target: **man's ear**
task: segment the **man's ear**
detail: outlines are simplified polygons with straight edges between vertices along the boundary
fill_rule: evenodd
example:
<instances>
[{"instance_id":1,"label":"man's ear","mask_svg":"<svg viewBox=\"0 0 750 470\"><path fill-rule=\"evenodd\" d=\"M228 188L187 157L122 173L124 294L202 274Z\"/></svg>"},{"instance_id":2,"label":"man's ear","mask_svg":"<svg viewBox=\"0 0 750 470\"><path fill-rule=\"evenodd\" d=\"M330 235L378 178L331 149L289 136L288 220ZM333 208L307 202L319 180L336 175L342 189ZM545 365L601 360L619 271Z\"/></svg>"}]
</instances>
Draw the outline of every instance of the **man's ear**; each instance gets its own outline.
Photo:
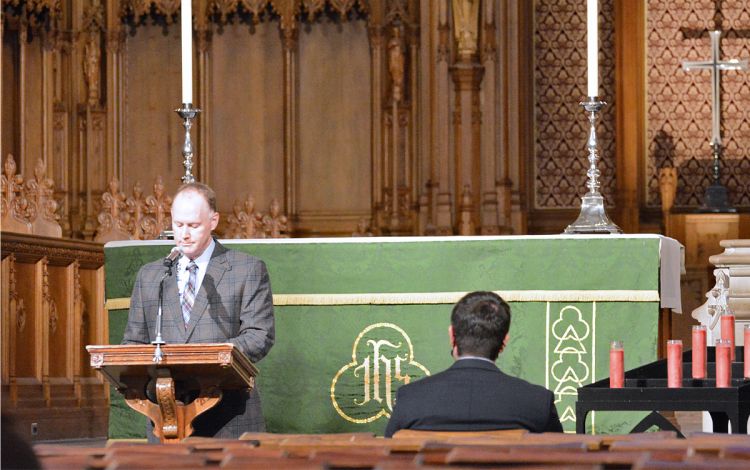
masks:
<instances>
[{"instance_id":1,"label":"man's ear","mask_svg":"<svg viewBox=\"0 0 750 470\"><path fill-rule=\"evenodd\" d=\"M214 231L218 225L220 216L218 212L213 212L210 217L210 223L211 231Z\"/></svg>"},{"instance_id":2,"label":"man's ear","mask_svg":"<svg viewBox=\"0 0 750 470\"><path fill-rule=\"evenodd\" d=\"M506 333L506 334L502 342L500 349L500 351L503 351L507 345L509 338L509 333Z\"/></svg>"},{"instance_id":3,"label":"man's ear","mask_svg":"<svg viewBox=\"0 0 750 470\"><path fill-rule=\"evenodd\" d=\"M455 337L452 325L449 325L448 331L450 343L452 347L455 346Z\"/></svg>"}]
</instances>

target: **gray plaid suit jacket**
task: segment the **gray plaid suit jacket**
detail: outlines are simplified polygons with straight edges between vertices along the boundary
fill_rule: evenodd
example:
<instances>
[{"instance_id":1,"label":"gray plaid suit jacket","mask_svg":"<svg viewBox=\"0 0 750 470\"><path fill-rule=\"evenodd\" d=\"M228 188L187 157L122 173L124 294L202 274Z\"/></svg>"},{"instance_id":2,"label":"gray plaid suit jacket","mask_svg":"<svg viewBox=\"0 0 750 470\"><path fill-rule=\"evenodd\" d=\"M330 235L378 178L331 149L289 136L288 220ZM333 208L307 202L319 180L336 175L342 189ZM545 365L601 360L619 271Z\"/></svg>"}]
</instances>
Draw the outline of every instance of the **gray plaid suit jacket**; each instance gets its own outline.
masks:
<instances>
[{"instance_id":1,"label":"gray plaid suit jacket","mask_svg":"<svg viewBox=\"0 0 750 470\"><path fill-rule=\"evenodd\" d=\"M266 266L260 259L235 250L230 250L217 242L199 290L196 296L187 329L182 316L176 277L168 278L165 282L164 292L162 336L166 343L232 343L254 362L261 360L274 344L275 328L271 286ZM226 391L219 404L193 420L194 435L235 438L247 431L265 431L259 393L255 390ZM162 259L142 266L137 276L133 289L128 319L122 344L149 344L154 338L158 306L158 291L160 279L165 274Z\"/></svg>"}]
</instances>

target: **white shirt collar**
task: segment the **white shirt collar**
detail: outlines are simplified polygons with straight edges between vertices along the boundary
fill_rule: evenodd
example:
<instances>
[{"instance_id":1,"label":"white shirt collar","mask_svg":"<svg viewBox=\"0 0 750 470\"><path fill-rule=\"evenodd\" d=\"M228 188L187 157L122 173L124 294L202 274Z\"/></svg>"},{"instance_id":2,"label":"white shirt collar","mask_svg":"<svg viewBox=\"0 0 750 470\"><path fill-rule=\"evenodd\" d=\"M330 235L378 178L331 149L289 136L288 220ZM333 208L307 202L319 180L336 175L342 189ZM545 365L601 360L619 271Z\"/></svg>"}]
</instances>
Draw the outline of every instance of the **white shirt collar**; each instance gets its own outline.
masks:
<instances>
[{"instance_id":1,"label":"white shirt collar","mask_svg":"<svg viewBox=\"0 0 750 470\"><path fill-rule=\"evenodd\" d=\"M464 355L459 357L456 360L458 361L468 359L472 359L485 361L490 363L495 364L495 361L493 361L488 358L477 356Z\"/></svg>"}]
</instances>

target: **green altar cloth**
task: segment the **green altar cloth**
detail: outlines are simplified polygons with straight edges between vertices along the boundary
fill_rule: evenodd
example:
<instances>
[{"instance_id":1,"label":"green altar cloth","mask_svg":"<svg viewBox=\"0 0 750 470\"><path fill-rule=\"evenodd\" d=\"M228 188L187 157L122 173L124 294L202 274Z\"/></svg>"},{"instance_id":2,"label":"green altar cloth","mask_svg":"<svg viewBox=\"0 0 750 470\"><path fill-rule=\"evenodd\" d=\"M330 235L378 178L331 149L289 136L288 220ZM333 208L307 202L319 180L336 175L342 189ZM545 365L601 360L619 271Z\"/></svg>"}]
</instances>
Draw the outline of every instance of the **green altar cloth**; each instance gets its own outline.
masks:
<instances>
[{"instance_id":1,"label":"green altar cloth","mask_svg":"<svg viewBox=\"0 0 750 470\"><path fill-rule=\"evenodd\" d=\"M496 290L512 305L512 319L509 345L498 360L500 369L555 391L557 408L566 431L574 431L577 388L608 376L609 341L624 340L627 370L656 359L659 309L665 298L679 299L679 283L668 292L662 280L665 266L679 273L679 257L664 257L665 247L680 247L674 240L655 235L627 235L619 236L564 236L228 240L221 243L262 258L268 266L274 294L277 341L268 356L257 364L261 371L258 380L268 431L290 433L383 432L399 385L448 368L452 361L447 332L452 305L467 291ZM132 242L112 242L105 245L106 293L111 343L121 342L132 285L138 269L147 262L166 256L173 243L166 241ZM109 437L143 436L145 419L128 409L117 392L113 392ZM640 413L599 413L590 414L588 428L592 432L627 432L641 417Z\"/></svg>"}]
</instances>

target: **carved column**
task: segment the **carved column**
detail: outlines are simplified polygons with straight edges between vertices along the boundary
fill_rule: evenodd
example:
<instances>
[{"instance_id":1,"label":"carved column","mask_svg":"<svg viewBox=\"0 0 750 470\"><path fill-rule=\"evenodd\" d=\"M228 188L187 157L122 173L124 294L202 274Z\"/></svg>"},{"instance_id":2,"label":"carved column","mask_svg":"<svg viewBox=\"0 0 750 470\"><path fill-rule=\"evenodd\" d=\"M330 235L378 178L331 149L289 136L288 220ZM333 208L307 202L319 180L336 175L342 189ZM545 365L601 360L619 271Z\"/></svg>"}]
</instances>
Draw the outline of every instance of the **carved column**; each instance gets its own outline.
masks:
<instances>
[{"instance_id":1,"label":"carved column","mask_svg":"<svg viewBox=\"0 0 750 470\"><path fill-rule=\"evenodd\" d=\"M381 228L384 224L383 195L384 178L381 158L383 154L382 140L383 136L382 123L384 118L381 104L383 100L383 73L385 68L383 64L383 47L384 37L382 24L384 15L382 2L373 2L368 27L368 35L370 47L371 61L371 134L370 142L372 165L371 188L373 228L377 234L381 234Z\"/></svg>"},{"instance_id":2,"label":"carved column","mask_svg":"<svg viewBox=\"0 0 750 470\"><path fill-rule=\"evenodd\" d=\"M498 122L496 116L497 101L496 96L496 29L494 1L485 1L480 17L482 26L480 32L481 45L480 52L480 60L485 72L481 113L482 117L481 148L481 219L480 233L484 235L500 234L497 185L498 177Z\"/></svg>"},{"instance_id":3,"label":"carved column","mask_svg":"<svg viewBox=\"0 0 750 470\"><path fill-rule=\"evenodd\" d=\"M505 190L505 197L510 196L510 223L513 233L527 233L527 225L526 201L527 195L527 172L524 158L533 154L533 110L531 106L533 94L532 84L528 77L534 76L531 61L533 18L533 3L525 0L508 0L504 3L505 9L505 20L501 29L505 32L504 39L505 44L500 48L505 51L504 73L505 85L501 100L507 103L507 112L505 119L507 130L507 151L505 155L505 178L501 183Z\"/></svg>"},{"instance_id":4,"label":"carved column","mask_svg":"<svg viewBox=\"0 0 750 470\"><path fill-rule=\"evenodd\" d=\"M53 32L42 34L42 113L41 117L42 137L42 153L41 157L48 168L52 169L53 157L52 159L53 139L52 141L53 133L52 132L54 120L54 56L56 52L56 38ZM33 161L41 156L35 155L29 161ZM32 167L32 165L27 165L27 167Z\"/></svg>"},{"instance_id":5,"label":"carved column","mask_svg":"<svg viewBox=\"0 0 750 470\"><path fill-rule=\"evenodd\" d=\"M107 113L102 104L101 83L102 51L102 32L104 28L104 8L99 0L94 0L84 9L80 43L81 61L77 65L82 72L84 91L78 98L78 152L80 193L84 198L81 208L81 221L80 232L87 240L92 238L96 228L96 208L93 200L100 194L109 173L116 173L114 161L107 158L106 126L108 121Z\"/></svg>"},{"instance_id":6,"label":"carved column","mask_svg":"<svg viewBox=\"0 0 750 470\"><path fill-rule=\"evenodd\" d=\"M478 38L479 0L453 0L453 11L454 33L457 49L457 61L450 69L455 88L454 128L455 168L454 195L464 194L467 189L471 195L471 204L470 209L473 226L480 226L479 213L481 190L480 178L481 168L480 164L481 134L481 115L479 95L484 69L478 62ZM462 203L462 210L467 211L466 204Z\"/></svg>"},{"instance_id":7,"label":"carved column","mask_svg":"<svg viewBox=\"0 0 750 470\"><path fill-rule=\"evenodd\" d=\"M123 99L123 58L122 53L125 41L125 31L120 20L120 2L116 0L106 0L106 68L105 72L106 82L106 98L107 118L106 125L107 141L106 152L109 157L110 167L107 176L122 179L123 175L122 147Z\"/></svg>"},{"instance_id":8,"label":"carved column","mask_svg":"<svg viewBox=\"0 0 750 470\"><path fill-rule=\"evenodd\" d=\"M194 122L198 137L197 180L205 182L211 182L210 168L211 128L212 111L211 107L210 92L212 85L210 70L210 49L212 38L212 32L208 23L209 8L207 0L199 0L194 14L195 20L197 59L197 79L198 98L197 107L202 110L198 119Z\"/></svg>"},{"instance_id":9,"label":"carved column","mask_svg":"<svg viewBox=\"0 0 750 470\"><path fill-rule=\"evenodd\" d=\"M296 202L298 186L298 99L297 55L298 49L298 29L295 16L298 10L297 2L287 2L281 13L280 30L284 57L283 70L284 122L283 126L284 132L284 211L291 216L292 224L297 221L297 211Z\"/></svg>"},{"instance_id":10,"label":"carved column","mask_svg":"<svg viewBox=\"0 0 750 470\"><path fill-rule=\"evenodd\" d=\"M410 91L409 126L408 124L409 146L407 150L410 160L410 177L408 181L410 198L410 205L409 210L413 220L409 223L412 228L412 234L419 234L416 222L419 193L422 179L421 162L423 156L421 152L420 137L420 108L419 91L421 87L420 75L419 34L418 18L413 18L413 22L406 27L406 37L410 60L410 79L409 83Z\"/></svg>"},{"instance_id":11,"label":"carved column","mask_svg":"<svg viewBox=\"0 0 750 470\"><path fill-rule=\"evenodd\" d=\"M451 45L448 6L448 0L441 0L437 7L438 33L437 59L433 98L433 113L435 117L433 122L432 173L433 187L432 192L435 203L434 212L435 234L440 235L450 235L454 234L452 212L454 199L456 202L460 193L450 194L453 183L450 158L450 122L449 118L450 108L449 64Z\"/></svg>"},{"instance_id":12,"label":"carved column","mask_svg":"<svg viewBox=\"0 0 750 470\"><path fill-rule=\"evenodd\" d=\"M26 77L28 41L28 25L26 19L22 18L19 25L19 70L18 75L19 79L18 88L18 103L19 117L18 121L19 143L17 157L22 169L26 158L26 123L27 117L26 94Z\"/></svg>"},{"instance_id":13,"label":"carved column","mask_svg":"<svg viewBox=\"0 0 750 470\"><path fill-rule=\"evenodd\" d=\"M391 84L390 109L387 118L388 136L387 140L389 145L385 153L386 158L383 166L387 170L386 184L383 189L387 192L384 198L390 202L389 207L383 208L390 216L387 222L391 233L397 232L400 227L400 209L399 205L401 198L400 184L401 180L400 175L407 169L406 158L402 159L401 132L401 105L404 95L404 53L402 47L402 36L401 29L397 26L392 28L392 33L387 45L389 76ZM399 167L403 161L404 169Z\"/></svg>"}]
</instances>

